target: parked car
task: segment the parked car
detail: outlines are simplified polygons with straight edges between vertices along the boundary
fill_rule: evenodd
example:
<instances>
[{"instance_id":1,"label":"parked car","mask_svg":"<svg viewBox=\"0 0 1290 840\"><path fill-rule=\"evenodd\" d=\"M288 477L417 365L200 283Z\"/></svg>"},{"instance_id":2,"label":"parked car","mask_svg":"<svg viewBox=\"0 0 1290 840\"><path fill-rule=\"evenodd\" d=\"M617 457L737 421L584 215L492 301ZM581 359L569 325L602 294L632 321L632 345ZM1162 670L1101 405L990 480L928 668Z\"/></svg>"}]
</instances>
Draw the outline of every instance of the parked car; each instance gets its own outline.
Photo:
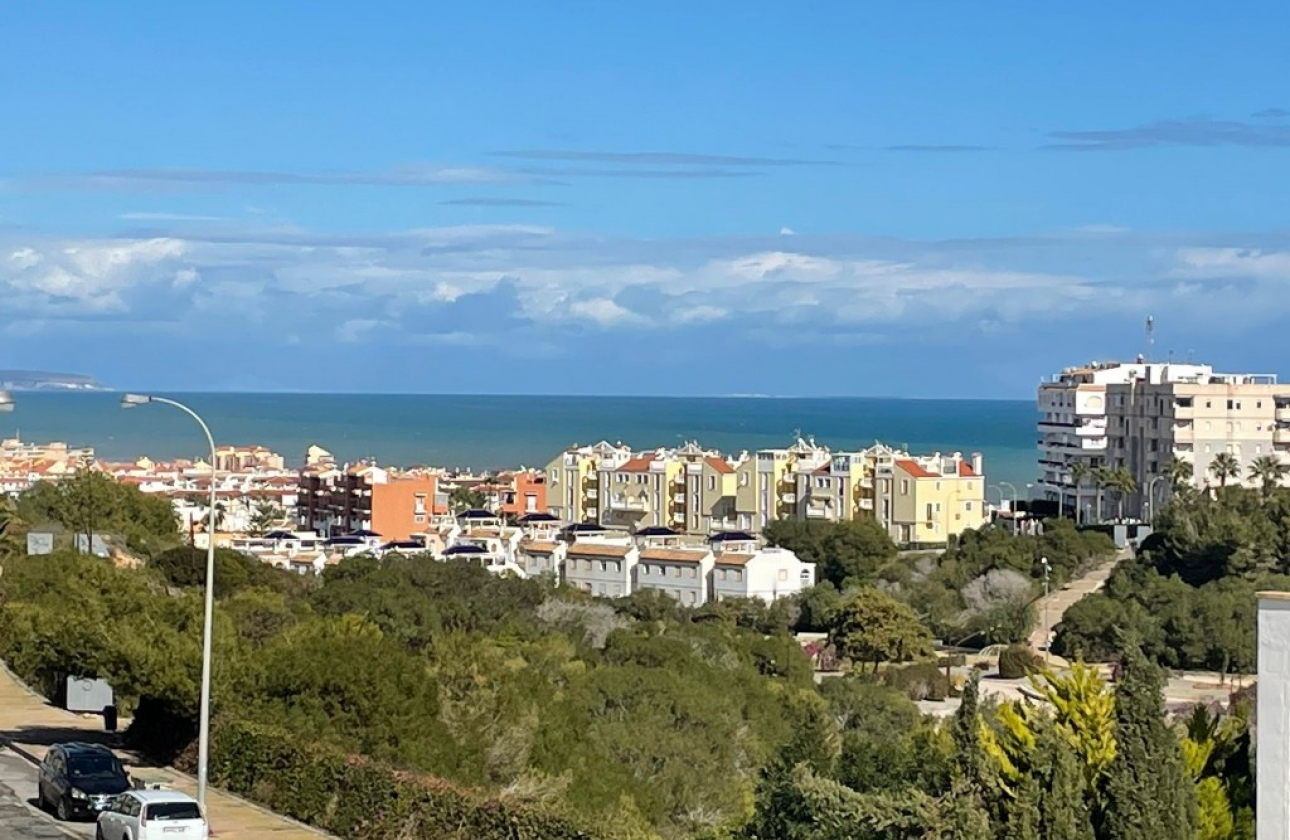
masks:
<instances>
[{"instance_id":1,"label":"parked car","mask_svg":"<svg viewBox=\"0 0 1290 840\"><path fill-rule=\"evenodd\" d=\"M181 792L166 790L137 790L127 792L113 799L106 810L99 814L96 835L97 840L209 840L209 829L201 808L193 798Z\"/></svg>"},{"instance_id":2,"label":"parked car","mask_svg":"<svg viewBox=\"0 0 1290 840\"><path fill-rule=\"evenodd\" d=\"M112 751L101 745L78 743L68 743L51 746L40 766L37 797L42 809L51 810L63 821L97 816L113 798L131 788L131 781L122 764Z\"/></svg>"}]
</instances>

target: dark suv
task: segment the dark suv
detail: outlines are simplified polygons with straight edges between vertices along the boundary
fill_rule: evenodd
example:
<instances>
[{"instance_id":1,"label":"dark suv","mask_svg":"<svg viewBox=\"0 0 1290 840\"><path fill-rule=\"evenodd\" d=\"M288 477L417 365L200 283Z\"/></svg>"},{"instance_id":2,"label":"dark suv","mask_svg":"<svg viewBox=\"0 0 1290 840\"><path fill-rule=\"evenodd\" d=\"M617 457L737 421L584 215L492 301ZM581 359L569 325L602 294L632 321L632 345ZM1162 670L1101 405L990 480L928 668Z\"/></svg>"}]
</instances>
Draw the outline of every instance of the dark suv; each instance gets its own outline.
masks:
<instances>
[{"instance_id":1,"label":"dark suv","mask_svg":"<svg viewBox=\"0 0 1290 840\"><path fill-rule=\"evenodd\" d=\"M52 809L60 820L94 817L106 807L114 797L131 788L131 782L120 761L107 747L77 742L52 746L40 766L38 789L38 802L43 809Z\"/></svg>"}]
</instances>

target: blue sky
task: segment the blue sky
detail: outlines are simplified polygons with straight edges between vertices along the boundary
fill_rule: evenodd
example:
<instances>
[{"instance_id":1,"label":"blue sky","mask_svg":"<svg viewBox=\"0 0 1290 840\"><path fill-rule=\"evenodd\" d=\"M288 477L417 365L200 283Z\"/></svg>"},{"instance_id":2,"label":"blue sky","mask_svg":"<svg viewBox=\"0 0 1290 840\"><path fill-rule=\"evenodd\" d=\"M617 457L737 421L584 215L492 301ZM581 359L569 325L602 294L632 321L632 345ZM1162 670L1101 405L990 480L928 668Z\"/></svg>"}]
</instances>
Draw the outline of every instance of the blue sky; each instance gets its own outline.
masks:
<instances>
[{"instance_id":1,"label":"blue sky","mask_svg":"<svg viewBox=\"0 0 1290 840\"><path fill-rule=\"evenodd\" d=\"M0 6L0 366L89 372L112 386L169 389L658 394L828 394L1029 397L1038 379L1065 364L1139 353L1145 315L1156 316L1158 349L1225 367L1289 373L1282 337L1290 323L1290 6L1264 2L1222 14L1211 4L862 3L498 2L482 4L67 2Z\"/></svg>"}]
</instances>

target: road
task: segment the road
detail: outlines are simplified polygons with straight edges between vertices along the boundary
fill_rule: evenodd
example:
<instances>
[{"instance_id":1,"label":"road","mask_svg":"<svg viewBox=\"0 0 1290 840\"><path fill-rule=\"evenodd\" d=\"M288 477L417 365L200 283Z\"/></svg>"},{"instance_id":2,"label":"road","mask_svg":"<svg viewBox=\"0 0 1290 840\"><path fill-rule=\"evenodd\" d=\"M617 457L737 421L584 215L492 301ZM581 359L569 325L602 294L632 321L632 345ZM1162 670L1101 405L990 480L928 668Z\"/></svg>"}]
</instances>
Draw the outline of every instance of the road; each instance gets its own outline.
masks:
<instances>
[{"instance_id":1,"label":"road","mask_svg":"<svg viewBox=\"0 0 1290 840\"><path fill-rule=\"evenodd\" d=\"M1100 590L1117 564L1121 561L1132 557L1132 550L1125 549L1109 560L1083 576L1070 581L1064 589L1051 592L1047 599L1041 597L1035 604L1038 621L1038 625L1031 635L1030 644L1033 650L1046 650L1054 629L1060 622L1065 611L1084 597Z\"/></svg>"},{"instance_id":2,"label":"road","mask_svg":"<svg viewBox=\"0 0 1290 840\"><path fill-rule=\"evenodd\" d=\"M62 824L37 809L34 805L37 775L35 767L21 757L6 749L0 747L0 836L8 840L66 840L70 838L94 838L94 827L93 823L80 823Z\"/></svg>"}]
</instances>

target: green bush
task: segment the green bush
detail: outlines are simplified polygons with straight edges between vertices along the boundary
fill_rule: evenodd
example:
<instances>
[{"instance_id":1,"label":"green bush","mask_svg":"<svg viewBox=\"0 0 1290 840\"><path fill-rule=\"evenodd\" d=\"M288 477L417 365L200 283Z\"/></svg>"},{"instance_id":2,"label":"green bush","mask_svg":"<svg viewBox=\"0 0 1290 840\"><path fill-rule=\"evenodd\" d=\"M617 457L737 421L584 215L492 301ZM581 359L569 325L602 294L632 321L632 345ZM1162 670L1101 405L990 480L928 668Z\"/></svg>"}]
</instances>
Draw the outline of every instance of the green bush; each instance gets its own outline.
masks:
<instances>
[{"instance_id":1,"label":"green bush","mask_svg":"<svg viewBox=\"0 0 1290 840\"><path fill-rule=\"evenodd\" d=\"M998 670L1000 678L1009 679L1019 679L1037 671L1042 667L1042 660L1026 644L1014 644L1006 648L999 656Z\"/></svg>"},{"instance_id":2,"label":"green bush","mask_svg":"<svg viewBox=\"0 0 1290 840\"><path fill-rule=\"evenodd\" d=\"M898 667L888 668L882 672L882 679L885 684L902 691L913 701L928 700L940 701L950 695L950 682L943 670L932 662L920 662Z\"/></svg>"},{"instance_id":3,"label":"green bush","mask_svg":"<svg viewBox=\"0 0 1290 840\"><path fill-rule=\"evenodd\" d=\"M316 744L307 743L285 731L234 721L222 721L213 734L209 774L212 782L278 812L342 837L358 840L411 840L416 837L443 840L591 840L609 835L582 830L566 815L546 805L515 799L485 796L436 779L397 770L370 760Z\"/></svg>"}]
</instances>

